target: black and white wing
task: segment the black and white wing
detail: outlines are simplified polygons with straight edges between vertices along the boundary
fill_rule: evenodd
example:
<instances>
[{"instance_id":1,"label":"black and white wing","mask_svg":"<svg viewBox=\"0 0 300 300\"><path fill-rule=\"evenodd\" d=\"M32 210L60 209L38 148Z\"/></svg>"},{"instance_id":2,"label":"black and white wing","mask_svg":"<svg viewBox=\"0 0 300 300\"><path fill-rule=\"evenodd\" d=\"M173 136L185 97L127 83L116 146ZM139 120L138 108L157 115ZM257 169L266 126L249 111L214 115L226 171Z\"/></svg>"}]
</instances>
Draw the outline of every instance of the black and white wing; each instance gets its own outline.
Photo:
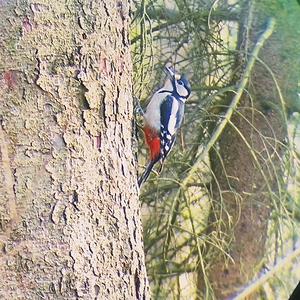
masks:
<instances>
[{"instance_id":1,"label":"black and white wing","mask_svg":"<svg viewBox=\"0 0 300 300\"><path fill-rule=\"evenodd\" d=\"M177 130L180 128L183 119L184 111L184 103L173 96L169 95L162 103L160 108L161 130L161 159L164 160L173 147L176 137Z\"/></svg>"}]
</instances>

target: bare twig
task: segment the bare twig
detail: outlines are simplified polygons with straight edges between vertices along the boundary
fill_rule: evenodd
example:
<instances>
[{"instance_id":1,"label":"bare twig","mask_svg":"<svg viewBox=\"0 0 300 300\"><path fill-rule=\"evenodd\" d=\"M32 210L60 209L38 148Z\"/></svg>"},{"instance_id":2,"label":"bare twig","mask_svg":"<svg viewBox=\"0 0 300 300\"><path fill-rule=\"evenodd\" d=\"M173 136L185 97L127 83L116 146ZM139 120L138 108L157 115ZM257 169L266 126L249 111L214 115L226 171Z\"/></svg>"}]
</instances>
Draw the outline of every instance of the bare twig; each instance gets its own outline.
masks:
<instances>
[{"instance_id":1,"label":"bare twig","mask_svg":"<svg viewBox=\"0 0 300 300\"><path fill-rule=\"evenodd\" d=\"M272 17L269 21L265 31L260 35L256 44L250 56L250 58L244 72L244 74L239 84L238 84L236 93L228 109L219 125L214 132L211 138L206 146L197 158L189 171L187 175L181 182L180 187L177 192L173 199L171 210L167 223L167 232L165 241L164 246L164 253L166 254L168 250L171 237L171 232L173 224L174 225L178 211L179 201L182 190L183 191L186 189L189 182L197 170L199 164L208 154L211 149L215 144L219 138L227 124L228 124L236 108L245 89L251 74L252 70L257 59L258 54L265 42L270 36L273 32L275 25L275 21Z\"/></svg>"},{"instance_id":2,"label":"bare twig","mask_svg":"<svg viewBox=\"0 0 300 300\"><path fill-rule=\"evenodd\" d=\"M274 267L265 274L251 284L247 287L234 298L232 299L235 300L240 300L244 299L251 294L256 291L257 291L260 286L261 286L275 274L290 263L296 258L300 255L300 244L298 248L297 248L287 256Z\"/></svg>"},{"instance_id":3,"label":"bare twig","mask_svg":"<svg viewBox=\"0 0 300 300\"><path fill-rule=\"evenodd\" d=\"M269 38L273 31L275 26L275 21L272 17L268 23L266 30L262 33L257 42L250 56L250 58L245 70L244 74L238 86L237 91L228 109L221 122L217 128L214 132L211 138L206 146L200 154L193 165L185 179L182 182L182 186L186 186L190 179L198 168L198 164L204 159L216 142L222 133L228 122L231 118L237 106L247 84L252 70L257 58L259 52L266 40Z\"/></svg>"}]
</instances>

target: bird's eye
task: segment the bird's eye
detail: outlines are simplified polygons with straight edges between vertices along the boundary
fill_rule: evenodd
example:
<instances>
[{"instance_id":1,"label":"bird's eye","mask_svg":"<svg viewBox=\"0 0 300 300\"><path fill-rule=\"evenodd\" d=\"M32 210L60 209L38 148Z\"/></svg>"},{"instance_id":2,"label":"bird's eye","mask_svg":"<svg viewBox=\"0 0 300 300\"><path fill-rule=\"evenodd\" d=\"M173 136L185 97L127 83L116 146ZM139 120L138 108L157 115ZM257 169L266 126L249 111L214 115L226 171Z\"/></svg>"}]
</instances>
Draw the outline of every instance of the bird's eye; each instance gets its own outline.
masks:
<instances>
[{"instance_id":1,"label":"bird's eye","mask_svg":"<svg viewBox=\"0 0 300 300\"><path fill-rule=\"evenodd\" d=\"M177 82L179 85L183 85L184 84L182 80L178 80Z\"/></svg>"}]
</instances>

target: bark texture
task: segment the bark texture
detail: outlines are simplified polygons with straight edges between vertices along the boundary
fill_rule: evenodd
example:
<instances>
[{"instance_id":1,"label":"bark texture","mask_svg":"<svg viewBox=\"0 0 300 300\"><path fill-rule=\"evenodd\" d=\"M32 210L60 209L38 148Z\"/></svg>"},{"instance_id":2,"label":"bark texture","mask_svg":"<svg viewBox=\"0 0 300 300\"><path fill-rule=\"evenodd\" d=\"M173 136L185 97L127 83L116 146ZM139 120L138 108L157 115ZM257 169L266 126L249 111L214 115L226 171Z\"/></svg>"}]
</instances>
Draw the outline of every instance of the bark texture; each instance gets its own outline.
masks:
<instances>
[{"instance_id":1,"label":"bark texture","mask_svg":"<svg viewBox=\"0 0 300 300\"><path fill-rule=\"evenodd\" d=\"M126 1L65 1L53 0L34 1L26 2L0 1L1 36L0 95L0 288L0 299L148 299L148 287L145 270L136 173L136 165L133 151L132 130L131 64L128 34L130 2Z\"/></svg>"}]
</instances>

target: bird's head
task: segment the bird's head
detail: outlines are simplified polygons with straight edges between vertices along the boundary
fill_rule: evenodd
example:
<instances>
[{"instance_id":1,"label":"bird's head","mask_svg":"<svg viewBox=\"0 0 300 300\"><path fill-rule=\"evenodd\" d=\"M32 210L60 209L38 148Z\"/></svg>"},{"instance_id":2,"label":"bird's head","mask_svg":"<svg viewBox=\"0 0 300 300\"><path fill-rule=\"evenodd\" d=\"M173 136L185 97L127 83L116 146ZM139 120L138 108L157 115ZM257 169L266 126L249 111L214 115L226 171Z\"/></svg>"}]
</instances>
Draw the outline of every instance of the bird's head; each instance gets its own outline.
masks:
<instances>
[{"instance_id":1,"label":"bird's head","mask_svg":"<svg viewBox=\"0 0 300 300\"><path fill-rule=\"evenodd\" d=\"M176 74L173 68L169 67L165 67L165 71L168 76L168 77L172 84L173 92L174 94L179 96L181 98L187 99L189 96L191 92L191 87L189 82L186 76L184 75Z\"/></svg>"}]
</instances>

